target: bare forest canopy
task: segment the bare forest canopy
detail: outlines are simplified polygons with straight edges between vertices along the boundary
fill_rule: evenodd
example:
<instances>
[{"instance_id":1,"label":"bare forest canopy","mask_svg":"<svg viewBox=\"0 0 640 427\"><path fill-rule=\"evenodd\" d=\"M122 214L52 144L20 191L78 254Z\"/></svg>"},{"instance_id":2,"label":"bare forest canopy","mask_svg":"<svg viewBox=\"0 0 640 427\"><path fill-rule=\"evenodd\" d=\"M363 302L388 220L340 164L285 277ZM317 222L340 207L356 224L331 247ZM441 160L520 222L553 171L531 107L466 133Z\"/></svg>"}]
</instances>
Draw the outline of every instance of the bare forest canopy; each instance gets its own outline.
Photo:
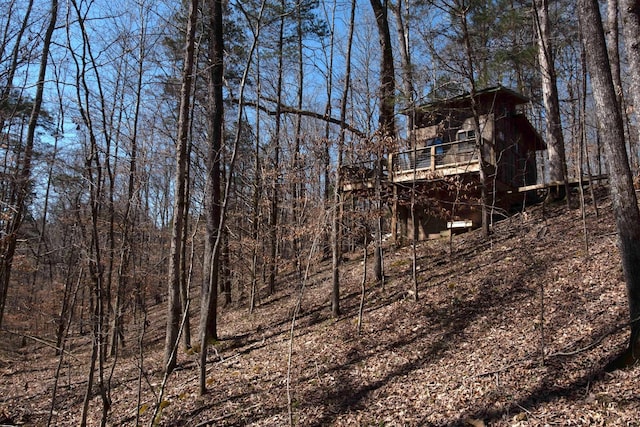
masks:
<instances>
[{"instance_id":1,"label":"bare forest canopy","mask_svg":"<svg viewBox=\"0 0 640 427\"><path fill-rule=\"evenodd\" d=\"M25 371L24 390L14 395L47 395L51 409L36 408L38 424L63 424L62 407L74 406L73 425L146 422L173 425L162 412L176 396L175 379L187 372L194 378L185 395L214 396L220 382L231 382L243 368L217 375L221 339L249 354L276 339L292 346L277 350L287 371L271 378L281 400L275 424L305 424L292 372L325 381L328 377L302 371L295 356L299 318L315 315L330 322L359 321L370 306L353 275L362 276L362 290L374 288L381 305L392 304L387 289L437 310L464 304L463 298L429 301L431 255L417 251L423 239L446 235L453 246L455 232L482 227L475 244L492 249L500 222L540 201L571 216L590 199L599 225L597 199L605 200L617 228L602 232L617 237L620 250L610 262L621 266L620 291L627 287L628 325L603 301L595 331L622 324L631 331L627 346L608 349L612 369L634 364L640 349L640 221L634 187L639 182L640 18L632 0L564 0L556 1L384 0L357 1L271 0L93 0L0 0L0 261L0 343L0 375L4 379ZM14 349L31 345L40 354L54 354L41 369L55 377L32 392L25 358ZM339 403L340 368L336 369L325 412L344 414L376 388L374 378L370 388L355 390L348 403ZM140 393L116 416L117 386L136 379ZM29 423L33 413L20 415L0 396L0 424ZM593 240L584 208L582 217L565 225L584 231L585 257ZM427 354L407 356L412 362L391 376L406 375L427 359ZM450 270L439 280L454 287L465 270ZM317 425L354 421L336 417L308 419ZM610 199L594 193L594 177L610 190ZM70 366L83 372L81 380L61 376ZM249 322L257 330L234 329L230 322ZM264 337L246 347L243 333ZM497 315L489 298L482 298L489 316ZM485 102L495 93L504 94L504 103ZM353 262L364 253L363 270L355 272ZM481 285L482 293L498 282L488 277ZM461 330L443 332L464 343ZM319 294L310 306L305 294L310 289ZM403 259L387 259L392 251L404 251ZM447 417L427 423L454 425ZM241 404L268 410L249 399ZM446 105L450 112L432 111L436 105ZM254 366L256 378L269 374ZM376 415L359 422L384 421ZM528 401L517 400L526 415ZM436 395L424 398L435 405Z\"/></svg>"}]
</instances>

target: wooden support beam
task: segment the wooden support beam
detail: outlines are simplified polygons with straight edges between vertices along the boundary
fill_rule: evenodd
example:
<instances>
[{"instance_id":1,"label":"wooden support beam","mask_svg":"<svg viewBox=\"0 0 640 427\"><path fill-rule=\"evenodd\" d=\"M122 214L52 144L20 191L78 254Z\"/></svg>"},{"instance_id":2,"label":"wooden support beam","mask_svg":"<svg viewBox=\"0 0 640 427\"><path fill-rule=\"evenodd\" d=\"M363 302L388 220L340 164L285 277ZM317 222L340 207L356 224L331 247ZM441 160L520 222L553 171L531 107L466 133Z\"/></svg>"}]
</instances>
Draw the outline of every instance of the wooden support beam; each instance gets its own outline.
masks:
<instances>
[{"instance_id":1,"label":"wooden support beam","mask_svg":"<svg viewBox=\"0 0 640 427\"><path fill-rule=\"evenodd\" d=\"M548 188L556 186L561 186L565 183L561 181L553 181L551 182L531 185L520 187L518 187L518 192L524 192ZM599 181L608 179L608 175L604 174L596 176L589 177L584 177L581 181L584 185L588 184L591 182ZM576 187L580 182L579 178L573 178L568 180L568 185L572 187Z\"/></svg>"}]
</instances>

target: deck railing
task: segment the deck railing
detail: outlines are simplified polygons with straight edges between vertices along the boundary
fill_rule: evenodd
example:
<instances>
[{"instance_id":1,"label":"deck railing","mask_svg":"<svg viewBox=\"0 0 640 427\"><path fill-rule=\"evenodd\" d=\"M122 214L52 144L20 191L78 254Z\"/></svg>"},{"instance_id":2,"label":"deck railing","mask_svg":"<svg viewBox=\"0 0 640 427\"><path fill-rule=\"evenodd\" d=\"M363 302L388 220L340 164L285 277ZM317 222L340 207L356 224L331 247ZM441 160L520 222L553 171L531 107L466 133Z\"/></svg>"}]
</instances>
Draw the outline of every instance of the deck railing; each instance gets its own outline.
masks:
<instances>
[{"instance_id":1,"label":"deck railing","mask_svg":"<svg viewBox=\"0 0 640 427\"><path fill-rule=\"evenodd\" d=\"M479 152L475 144L475 138L462 140L419 148L391 154L389 165L391 169L391 174L384 166L381 178L384 181L390 180L394 182L406 182L416 179L420 180L427 179L431 176L431 171L444 175L458 174L477 171L479 166ZM374 188L376 170L374 161L367 161L358 163L342 166L343 180L343 191L350 191L355 189Z\"/></svg>"},{"instance_id":2,"label":"deck railing","mask_svg":"<svg viewBox=\"0 0 640 427\"><path fill-rule=\"evenodd\" d=\"M479 152L476 148L475 143L475 139L465 139L467 140L456 141L400 152L392 155L392 165L394 173L404 173L413 171L434 170L451 166L474 163L479 160Z\"/></svg>"}]
</instances>

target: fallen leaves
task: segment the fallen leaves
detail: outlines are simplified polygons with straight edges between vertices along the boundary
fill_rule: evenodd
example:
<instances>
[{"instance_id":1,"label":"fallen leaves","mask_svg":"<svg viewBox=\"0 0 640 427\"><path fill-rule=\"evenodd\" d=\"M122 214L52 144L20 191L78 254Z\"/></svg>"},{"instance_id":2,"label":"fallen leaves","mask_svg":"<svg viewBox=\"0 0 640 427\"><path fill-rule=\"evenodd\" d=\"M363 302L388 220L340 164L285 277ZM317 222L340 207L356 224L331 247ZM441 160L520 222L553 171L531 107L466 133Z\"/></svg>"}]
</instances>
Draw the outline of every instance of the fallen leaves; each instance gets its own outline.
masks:
<instances>
[{"instance_id":1,"label":"fallen leaves","mask_svg":"<svg viewBox=\"0 0 640 427\"><path fill-rule=\"evenodd\" d=\"M581 227L575 227L575 212L562 207L538 208L496 224L489 244L476 232L455 236L451 255L448 241L420 242L418 271L420 302L411 297L410 248L388 248L386 261L388 280L384 290L368 282L361 336L355 333L362 270L360 253L348 254L342 273L343 317L333 320L327 305L330 288L330 263L315 264L311 285L307 287L294 338L291 383L293 416L297 425L479 426L614 425L637 426L640 400L636 392L638 368L604 375L600 368L625 345L627 330L614 328L626 322L626 295L621 279L610 208L601 203L599 219L589 212L588 221L590 248L586 257ZM200 424L270 426L288 425L286 361L291 307L297 296L294 287L281 286L281 292L263 300L251 316L244 303L221 311L219 355L212 351L207 370L208 395L198 397L197 357L184 353L179 356L180 367L169 380L159 424L169 426ZM0 373L0 419L42 426L51 404L52 375L57 362L50 349L34 346L24 353L0 354L3 364ZM130 426L137 416L146 425L162 375L160 370L164 307L157 306L151 314L141 384L141 402L136 398L139 367L136 348L128 349L117 361L111 386L112 404L109 424ZM88 355L78 343L77 360L69 360L63 369L54 417L55 425L77 425L86 381ZM546 356L544 366L540 365L542 350ZM543 286L544 305L539 297Z\"/></svg>"}]
</instances>

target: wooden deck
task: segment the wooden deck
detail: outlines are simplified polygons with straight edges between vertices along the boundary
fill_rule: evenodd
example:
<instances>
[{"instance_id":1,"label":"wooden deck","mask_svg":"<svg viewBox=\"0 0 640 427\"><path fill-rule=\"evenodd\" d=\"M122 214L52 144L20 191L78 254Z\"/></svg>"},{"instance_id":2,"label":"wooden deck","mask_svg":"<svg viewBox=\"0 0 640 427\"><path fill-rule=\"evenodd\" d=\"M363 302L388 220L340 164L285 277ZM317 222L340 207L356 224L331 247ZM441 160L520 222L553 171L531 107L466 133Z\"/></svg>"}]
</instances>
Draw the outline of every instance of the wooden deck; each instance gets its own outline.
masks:
<instances>
[{"instance_id":1,"label":"wooden deck","mask_svg":"<svg viewBox=\"0 0 640 427\"><path fill-rule=\"evenodd\" d=\"M381 181L399 184L416 181L431 181L447 176L479 172L480 168L479 154L473 139L466 140L425 147L391 154L389 164L392 172L384 175ZM343 170L344 182L341 189L346 192L353 191L375 189L375 178L373 170L373 162L365 162L357 165L346 166Z\"/></svg>"},{"instance_id":2,"label":"wooden deck","mask_svg":"<svg viewBox=\"0 0 640 427\"><path fill-rule=\"evenodd\" d=\"M447 176L464 174L469 173L479 172L480 168L480 164L478 160L471 160L473 161L440 165L433 168L424 168L412 170L405 170L394 172L392 182L395 183L403 183L417 181L424 181L435 180Z\"/></svg>"}]
</instances>

